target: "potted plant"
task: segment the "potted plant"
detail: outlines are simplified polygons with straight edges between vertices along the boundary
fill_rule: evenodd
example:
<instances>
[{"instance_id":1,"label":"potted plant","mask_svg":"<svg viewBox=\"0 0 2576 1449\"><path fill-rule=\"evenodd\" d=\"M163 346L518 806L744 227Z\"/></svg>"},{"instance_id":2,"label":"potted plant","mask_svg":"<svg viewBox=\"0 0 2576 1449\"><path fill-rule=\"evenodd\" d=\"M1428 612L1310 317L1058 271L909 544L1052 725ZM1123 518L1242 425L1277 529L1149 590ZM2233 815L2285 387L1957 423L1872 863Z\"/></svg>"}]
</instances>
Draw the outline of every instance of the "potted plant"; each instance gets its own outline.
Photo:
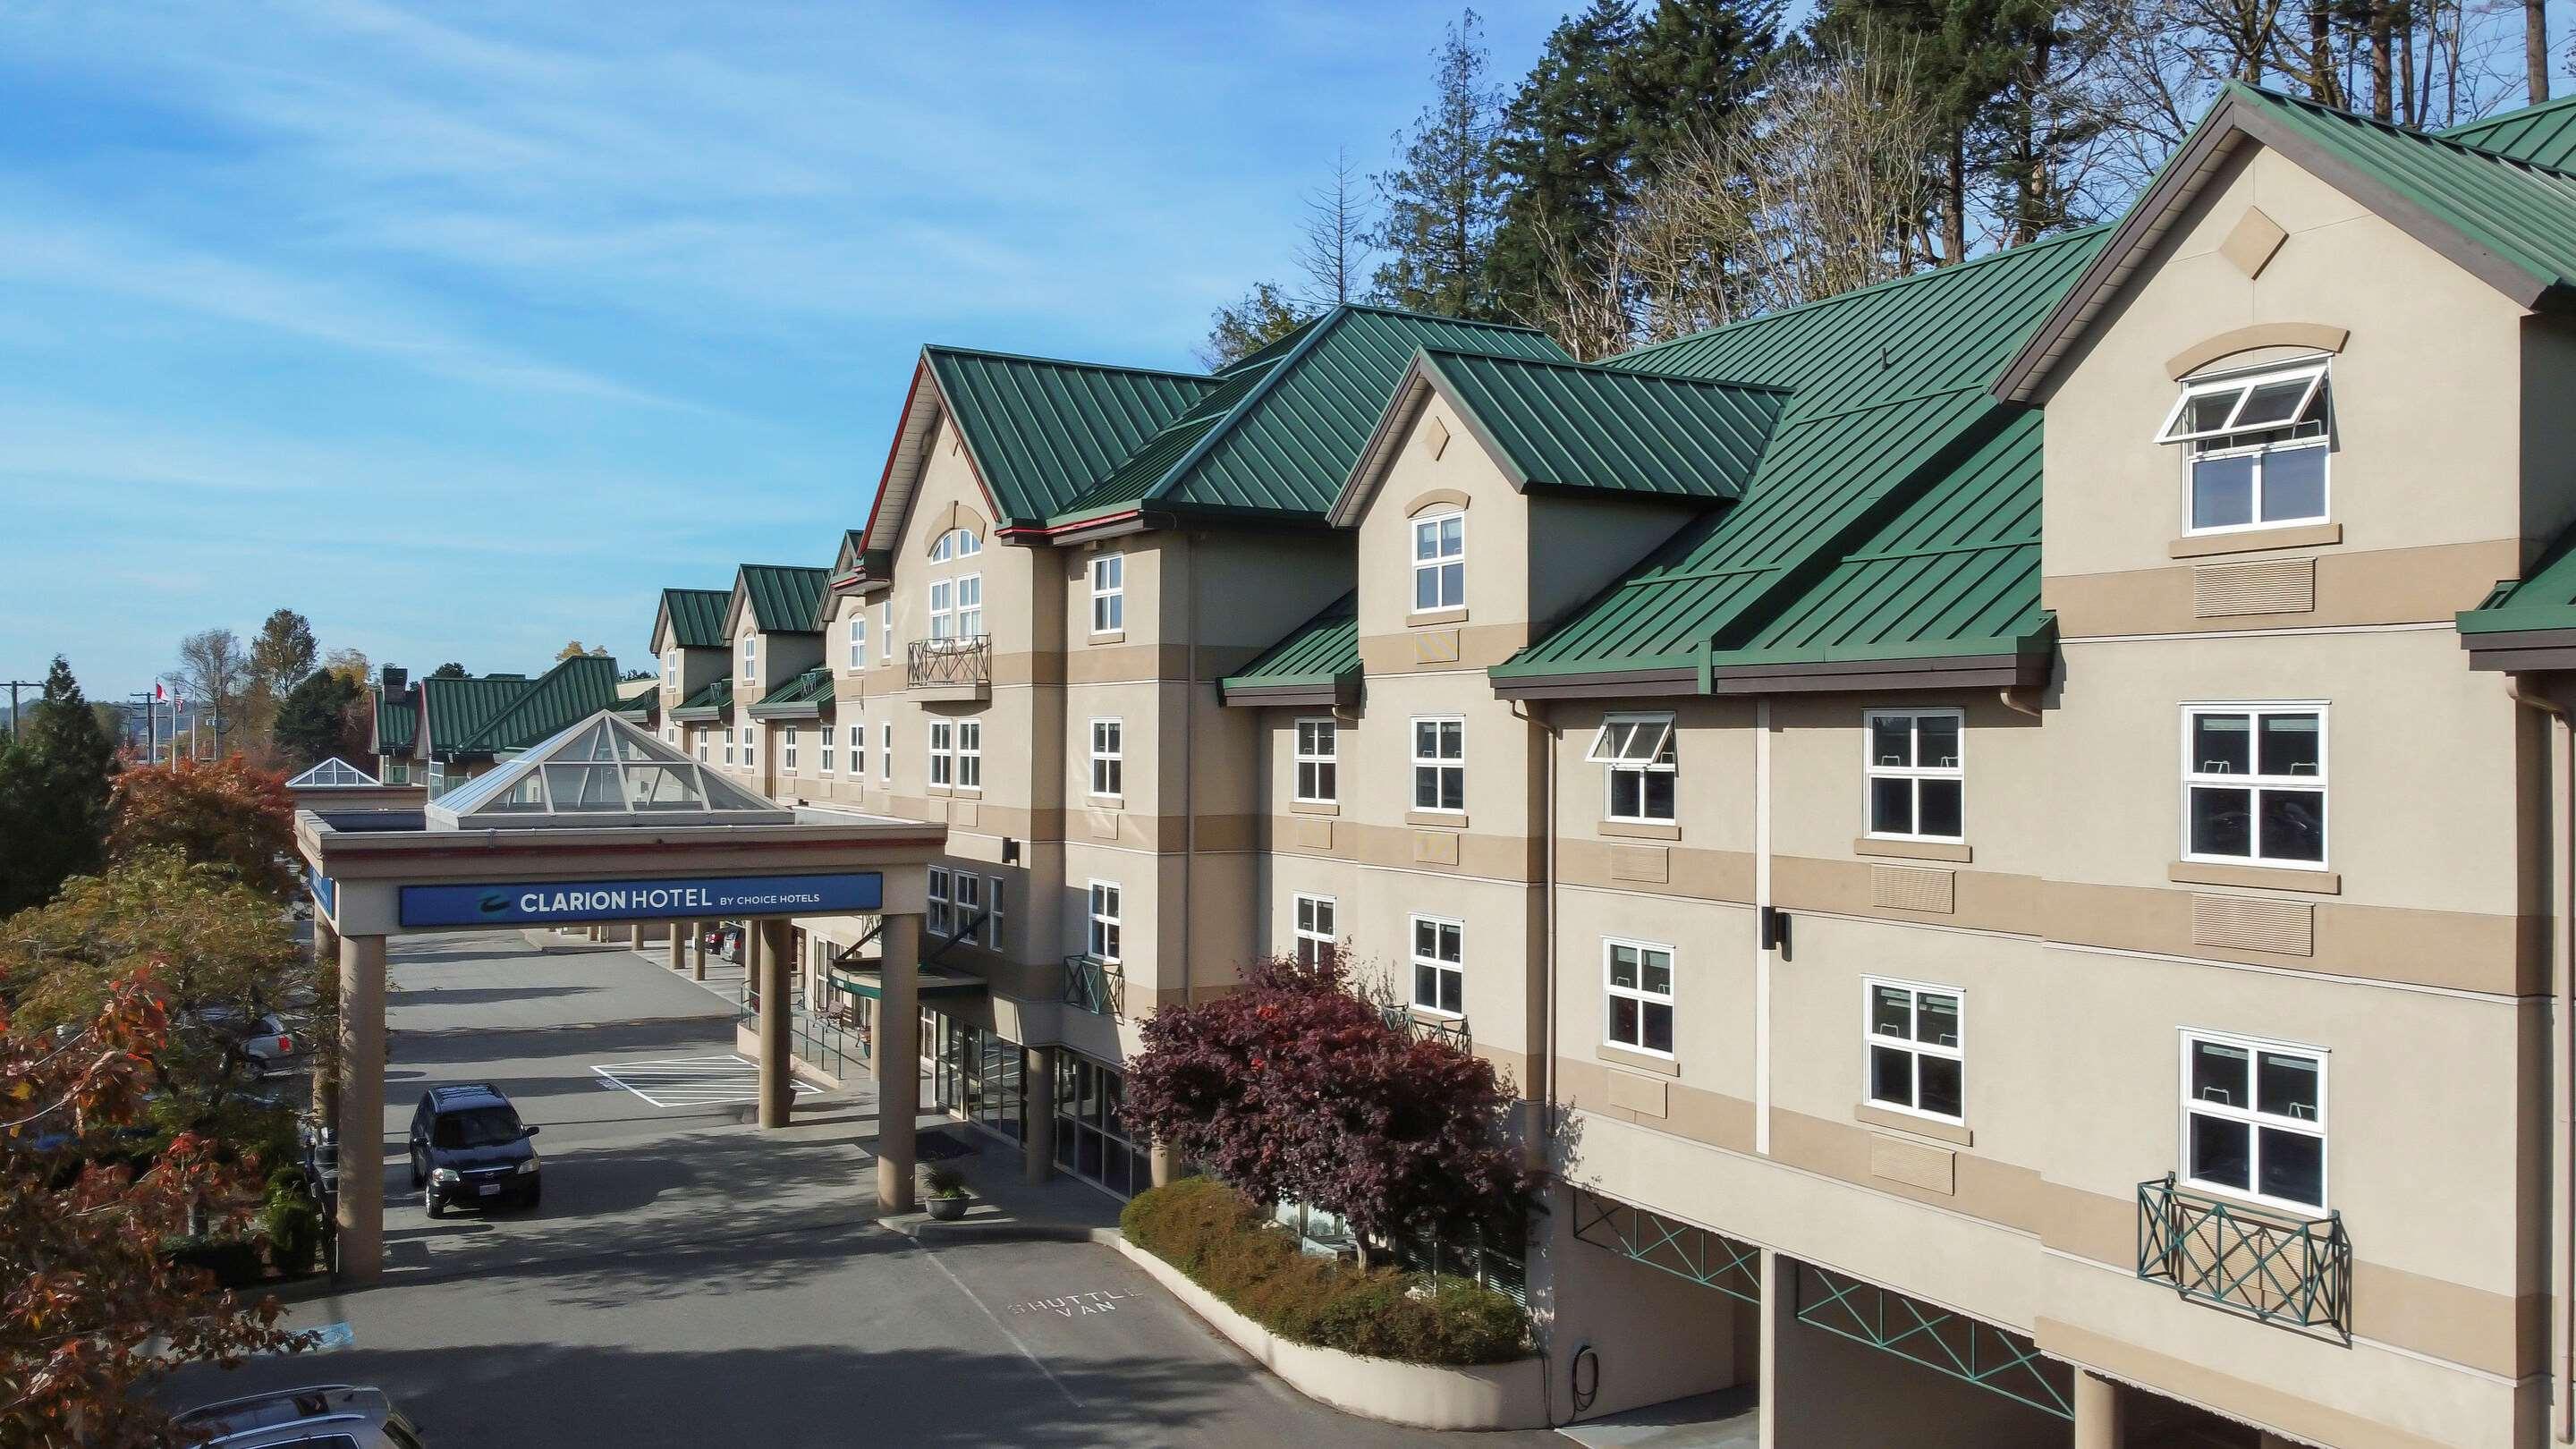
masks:
<instances>
[{"instance_id":1,"label":"potted plant","mask_svg":"<svg viewBox=\"0 0 2576 1449\"><path fill-rule=\"evenodd\" d=\"M933 1166L926 1170L924 1176L924 1204L930 1216L935 1220L952 1221L962 1218L971 1200L964 1178L955 1169L943 1166Z\"/></svg>"}]
</instances>

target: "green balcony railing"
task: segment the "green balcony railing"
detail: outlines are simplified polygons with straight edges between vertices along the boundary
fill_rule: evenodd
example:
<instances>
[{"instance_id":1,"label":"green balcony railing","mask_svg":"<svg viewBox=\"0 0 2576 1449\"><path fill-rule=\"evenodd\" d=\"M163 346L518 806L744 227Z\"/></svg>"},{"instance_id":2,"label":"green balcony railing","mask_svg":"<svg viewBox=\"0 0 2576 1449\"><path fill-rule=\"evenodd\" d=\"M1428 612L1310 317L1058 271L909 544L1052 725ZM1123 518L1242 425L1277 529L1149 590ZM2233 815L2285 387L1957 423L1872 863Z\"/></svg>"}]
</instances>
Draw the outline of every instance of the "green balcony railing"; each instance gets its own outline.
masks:
<instances>
[{"instance_id":1,"label":"green balcony railing","mask_svg":"<svg viewBox=\"0 0 2576 1449\"><path fill-rule=\"evenodd\" d=\"M1119 966L1084 955L1072 955L1063 960L1063 1003L1093 1014L1121 1018L1124 1014L1125 979Z\"/></svg>"},{"instance_id":2,"label":"green balcony railing","mask_svg":"<svg viewBox=\"0 0 2576 1449\"><path fill-rule=\"evenodd\" d=\"M1421 1017L1402 1005L1384 1005L1379 1008L1380 1019L1388 1029L1416 1040L1430 1039L1440 1041L1462 1051L1472 1050L1472 1037L1467 1017L1443 1018Z\"/></svg>"},{"instance_id":3,"label":"green balcony railing","mask_svg":"<svg viewBox=\"0 0 2576 1449\"><path fill-rule=\"evenodd\" d=\"M2224 1306L2268 1323L2330 1331L2350 1343L2352 1247L2339 1213L2313 1218L2208 1196L2180 1187L2171 1173L2138 1185L2137 1273L2140 1279L2170 1284L2180 1296Z\"/></svg>"}]
</instances>

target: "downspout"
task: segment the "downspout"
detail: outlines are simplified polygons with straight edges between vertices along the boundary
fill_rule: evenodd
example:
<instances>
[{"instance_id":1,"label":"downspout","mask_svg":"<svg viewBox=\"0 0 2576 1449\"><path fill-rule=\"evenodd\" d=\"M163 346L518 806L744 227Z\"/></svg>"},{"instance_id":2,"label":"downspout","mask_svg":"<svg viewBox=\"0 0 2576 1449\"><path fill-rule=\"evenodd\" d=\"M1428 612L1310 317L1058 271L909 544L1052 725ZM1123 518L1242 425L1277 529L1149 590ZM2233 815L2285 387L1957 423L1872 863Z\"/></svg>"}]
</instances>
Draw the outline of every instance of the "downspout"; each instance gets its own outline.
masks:
<instances>
[{"instance_id":1,"label":"downspout","mask_svg":"<svg viewBox=\"0 0 2576 1449\"><path fill-rule=\"evenodd\" d=\"M1754 807L1755 819L1756 1000L1755 1007L1755 1152L1765 1157L1770 1154L1771 1030L1771 977L1774 954L1761 929L1772 909L1772 879L1770 812L1772 700L1766 695L1756 699Z\"/></svg>"},{"instance_id":2,"label":"downspout","mask_svg":"<svg viewBox=\"0 0 2576 1449\"><path fill-rule=\"evenodd\" d=\"M1181 888L1181 980L1183 1006L1194 1004L1193 919L1192 911L1195 858L1197 853L1198 821L1195 798L1195 717L1200 668L1200 642L1203 629L1199 595L1200 572L1195 555L1206 535L1183 535L1183 554L1188 573L1186 600L1189 628L1186 661L1183 748L1184 861Z\"/></svg>"},{"instance_id":3,"label":"downspout","mask_svg":"<svg viewBox=\"0 0 2576 1449\"><path fill-rule=\"evenodd\" d=\"M2549 934L2553 1016L2549 1039L2551 1063L2550 1216L2548 1247L2551 1260L2550 1373L2552 1384L2552 1440L2562 1444L2576 1442L2576 1290L2576 1252L2571 1252L2571 1231L2576 1231L2576 1168L2570 1150L2576 1148L2576 1071L2570 1063L2571 1027L2576 1025L2576 973L2571 973L2571 875L2570 848L2576 844L2576 810L2570 810L2571 767L2576 767L2576 736L2566 706L2516 674L2508 677L2508 693L2517 703L2543 713L2550 741L2548 789L2551 929Z\"/></svg>"}]
</instances>

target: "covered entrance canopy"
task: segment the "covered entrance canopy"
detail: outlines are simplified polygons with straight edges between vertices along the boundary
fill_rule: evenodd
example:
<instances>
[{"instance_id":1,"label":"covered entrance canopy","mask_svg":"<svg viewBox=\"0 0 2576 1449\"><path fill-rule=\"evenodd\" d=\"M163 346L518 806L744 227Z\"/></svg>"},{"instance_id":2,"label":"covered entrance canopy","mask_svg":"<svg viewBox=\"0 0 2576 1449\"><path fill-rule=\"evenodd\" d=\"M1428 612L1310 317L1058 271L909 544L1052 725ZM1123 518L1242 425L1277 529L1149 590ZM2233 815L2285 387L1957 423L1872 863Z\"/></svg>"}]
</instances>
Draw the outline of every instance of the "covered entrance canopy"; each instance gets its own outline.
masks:
<instances>
[{"instance_id":1,"label":"covered entrance canopy","mask_svg":"<svg viewBox=\"0 0 2576 1449\"><path fill-rule=\"evenodd\" d=\"M789 922L800 916L879 915L885 960L918 961L928 864L944 851L946 826L839 810L778 806L605 710L573 725L438 801L390 808L377 801L300 792L296 840L310 877L318 922L339 938L342 1007L340 1122L358 1140L382 1123L384 938L402 932L534 928L619 922L751 921L761 988L761 1124L785 1126L789 1101ZM885 1050L879 1053L879 1198L890 1212L911 1207L917 999L914 973L895 971L886 982ZM382 1181L363 1150L345 1175L338 1212L343 1272L365 1278L381 1269Z\"/></svg>"}]
</instances>

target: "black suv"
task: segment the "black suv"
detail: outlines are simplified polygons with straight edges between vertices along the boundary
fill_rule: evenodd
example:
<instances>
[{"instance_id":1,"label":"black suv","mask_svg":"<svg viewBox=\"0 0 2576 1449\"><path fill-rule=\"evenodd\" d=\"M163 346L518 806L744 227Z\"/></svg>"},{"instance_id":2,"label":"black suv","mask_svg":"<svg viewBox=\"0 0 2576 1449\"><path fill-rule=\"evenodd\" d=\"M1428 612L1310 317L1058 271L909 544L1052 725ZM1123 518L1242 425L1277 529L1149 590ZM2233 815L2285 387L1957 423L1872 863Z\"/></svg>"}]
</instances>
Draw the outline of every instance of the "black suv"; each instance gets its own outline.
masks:
<instances>
[{"instance_id":1,"label":"black suv","mask_svg":"<svg viewBox=\"0 0 2576 1449\"><path fill-rule=\"evenodd\" d=\"M409 1162L413 1187L422 1191L426 1214L435 1219L454 1204L496 1205L503 1202L532 1207L540 1201L539 1161L529 1140L539 1129L524 1125L506 1097L489 1084L435 1088L424 1094L414 1114L409 1133Z\"/></svg>"}]
</instances>

